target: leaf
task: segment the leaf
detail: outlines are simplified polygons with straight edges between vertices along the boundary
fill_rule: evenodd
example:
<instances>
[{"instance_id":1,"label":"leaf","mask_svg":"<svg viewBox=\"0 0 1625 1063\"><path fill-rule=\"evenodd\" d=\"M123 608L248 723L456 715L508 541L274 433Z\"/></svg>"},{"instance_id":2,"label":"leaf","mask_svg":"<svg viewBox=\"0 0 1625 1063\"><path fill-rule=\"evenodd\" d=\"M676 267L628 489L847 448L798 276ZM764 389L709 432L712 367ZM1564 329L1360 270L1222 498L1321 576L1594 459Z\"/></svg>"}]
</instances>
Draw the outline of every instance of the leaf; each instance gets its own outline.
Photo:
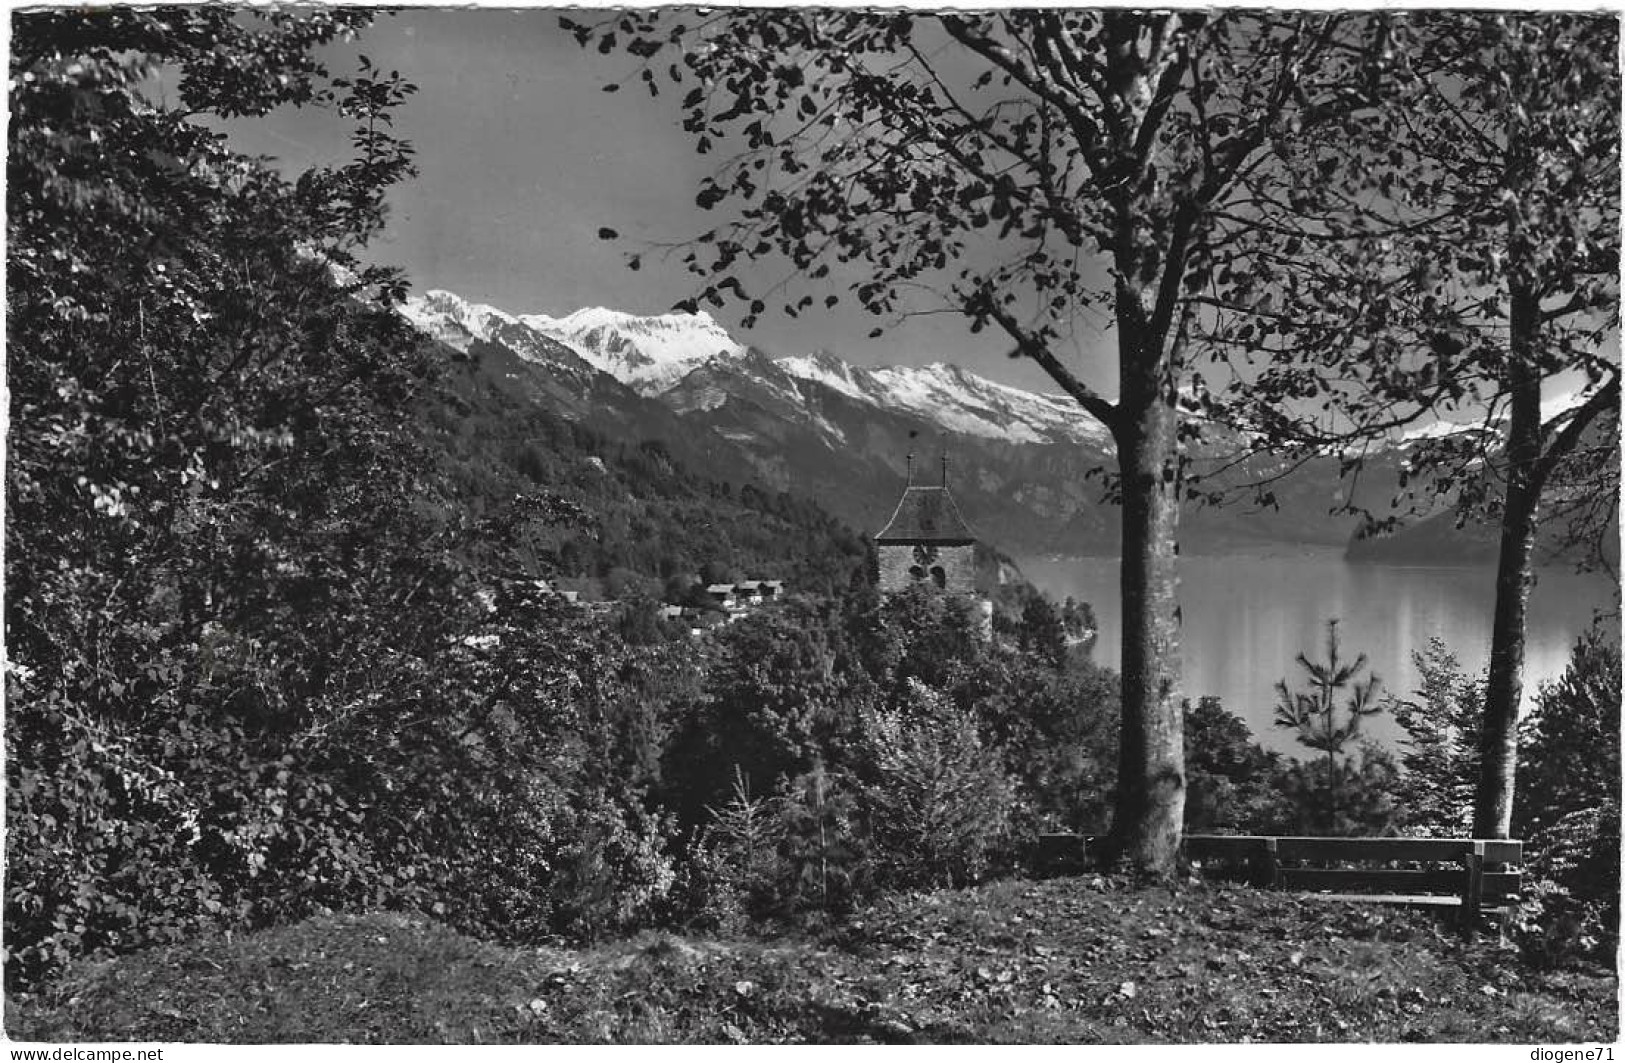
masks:
<instances>
[{"instance_id":1,"label":"leaf","mask_svg":"<svg viewBox=\"0 0 1625 1063\"><path fill-rule=\"evenodd\" d=\"M619 235L617 231L612 228L606 227L601 227L597 233L598 238L602 240L612 240L617 239Z\"/></svg>"}]
</instances>

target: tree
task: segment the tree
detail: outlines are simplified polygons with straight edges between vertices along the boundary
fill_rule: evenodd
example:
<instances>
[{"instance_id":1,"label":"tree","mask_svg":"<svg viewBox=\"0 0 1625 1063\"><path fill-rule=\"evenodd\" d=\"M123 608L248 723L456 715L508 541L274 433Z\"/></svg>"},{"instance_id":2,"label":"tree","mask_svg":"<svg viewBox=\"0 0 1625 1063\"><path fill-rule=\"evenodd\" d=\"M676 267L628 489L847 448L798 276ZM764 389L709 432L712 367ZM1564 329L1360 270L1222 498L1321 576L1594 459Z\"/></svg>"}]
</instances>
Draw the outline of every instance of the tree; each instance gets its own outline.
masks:
<instances>
[{"instance_id":1,"label":"tree","mask_svg":"<svg viewBox=\"0 0 1625 1063\"><path fill-rule=\"evenodd\" d=\"M1276 257L1282 239L1319 249L1319 264L1295 272L1267 323L1236 307L1210 336L1219 346L1249 343L1263 325L1279 342L1253 348L1255 423L1277 438L1340 451L1346 471L1358 473L1371 446L1436 415L1472 418L1409 444L1399 486L1456 504L1460 520L1495 520L1500 536L1493 626L1473 824L1475 837L1507 837L1512 815L1528 592L1534 577L1536 532L1544 520L1590 564L1603 561L1618 503L1619 365L1606 340L1616 318L1619 253L1619 90L1616 20L1585 14L1450 14L1409 19L1427 60L1406 83L1405 107L1361 115L1297 146L1291 163L1259 177L1258 213L1241 221L1254 240L1239 259L1254 263ZM1578 387L1572 401L1555 412L1542 407L1555 387Z\"/></svg>"},{"instance_id":2,"label":"tree","mask_svg":"<svg viewBox=\"0 0 1625 1063\"><path fill-rule=\"evenodd\" d=\"M1579 315L1614 315L1619 259L1619 81L1617 69L1617 20L1577 18L1570 20L1482 20L1473 27L1482 65L1471 67L1467 103L1500 126L1502 137L1485 137L1480 121L1470 144L1476 173L1497 175L1493 194L1482 180L1467 221L1475 230L1491 232L1506 260L1503 275L1509 333L1497 380L1511 407L1505 437L1496 600L1473 827L1475 837L1506 837L1510 833L1517 761L1517 718L1522 696L1527 599L1533 579L1533 547L1541 498L1562 463L1574 455L1592 421L1603 415L1618 423L1620 370L1580 347L1584 333L1596 334L1606 326L1569 324ZM1543 422L1541 380L1559 366L1584 368L1591 390L1583 403ZM1580 482L1580 505L1618 508L1617 464L1612 443L1589 470L1609 478L1611 488Z\"/></svg>"},{"instance_id":3,"label":"tree","mask_svg":"<svg viewBox=\"0 0 1625 1063\"><path fill-rule=\"evenodd\" d=\"M1618 635L1599 625L1576 640L1567 670L1557 681L1542 685L1520 749L1522 777L1515 824L1520 836L1528 840L1533 891L1537 904L1525 944L1531 951L1557 957L1589 952L1604 958L1615 954L1618 938L1620 890L1620 751L1621 667Z\"/></svg>"},{"instance_id":4,"label":"tree","mask_svg":"<svg viewBox=\"0 0 1625 1063\"><path fill-rule=\"evenodd\" d=\"M1061 616L1051 601L1041 595L1036 595L1028 599L1023 608L1018 629L1018 642L1022 652L1032 652L1050 661L1058 668L1064 666L1068 648L1068 632Z\"/></svg>"},{"instance_id":5,"label":"tree","mask_svg":"<svg viewBox=\"0 0 1625 1063\"><path fill-rule=\"evenodd\" d=\"M1559 679L1541 687L1534 712L1527 722L1522 768L1527 780L1519 795L1517 823L1526 835L1549 828L1564 815L1617 801L1620 777L1619 721L1621 701L1620 642L1598 626L1577 639L1567 669Z\"/></svg>"},{"instance_id":6,"label":"tree","mask_svg":"<svg viewBox=\"0 0 1625 1063\"><path fill-rule=\"evenodd\" d=\"M1404 810L1395 798L1396 785L1402 774L1390 751L1371 742L1361 742L1356 753L1343 758L1335 767L1325 760L1306 762L1291 760L1278 771L1273 782L1285 807L1278 805L1266 810L1284 816L1266 829L1271 833L1372 836L1390 835L1404 820ZM1336 814L1329 816L1323 802L1316 797L1334 789L1339 796Z\"/></svg>"},{"instance_id":7,"label":"tree","mask_svg":"<svg viewBox=\"0 0 1625 1063\"><path fill-rule=\"evenodd\" d=\"M1223 708L1220 698L1204 695L1193 708L1188 702L1185 709L1186 763L1189 792L1185 814L1186 831L1200 834L1219 828L1246 833L1276 833L1278 825L1289 815L1274 784L1282 769L1280 755L1264 750L1254 739L1245 722Z\"/></svg>"},{"instance_id":8,"label":"tree","mask_svg":"<svg viewBox=\"0 0 1625 1063\"><path fill-rule=\"evenodd\" d=\"M1383 704L1407 735L1400 758L1405 770L1398 783L1396 795L1405 811L1406 826L1423 832L1456 835L1471 831L1473 795L1478 776L1479 734L1482 717L1483 683L1464 674L1454 653L1436 636L1425 650L1413 652L1412 659L1421 677L1421 687L1409 701L1389 696Z\"/></svg>"},{"instance_id":9,"label":"tree","mask_svg":"<svg viewBox=\"0 0 1625 1063\"><path fill-rule=\"evenodd\" d=\"M1010 784L979 738L974 716L917 679L907 681L907 697L898 707L864 710L858 741L859 778L862 782L861 800L880 881L894 887L952 888L976 881L985 869L993 847L1006 830L1011 808Z\"/></svg>"},{"instance_id":10,"label":"tree","mask_svg":"<svg viewBox=\"0 0 1625 1063\"><path fill-rule=\"evenodd\" d=\"M194 926L281 918L323 903L380 903L384 887L358 795L332 767L338 733L357 739L377 706L411 685L419 656L469 611L453 558L430 548L433 524L413 505L431 491L404 413L433 377L433 362L391 306L403 287L397 274L359 261L382 222L386 190L411 173L411 147L389 135L390 114L412 88L365 64L355 78L330 78L313 53L368 22L368 12L284 12L173 8L23 12L13 22L7 164L9 397L6 547L8 966L24 977L78 954L172 939ZM353 123L352 160L291 182L228 149L217 123L283 106L327 106ZM416 554L409 577L397 561Z\"/></svg>"},{"instance_id":11,"label":"tree","mask_svg":"<svg viewBox=\"0 0 1625 1063\"><path fill-rule=\"evenodd\" d=\"M1324 663L1312 661L1302 652L1297 655L1297 663L1309 675L1309 692L1292 692L1284 678L1275 685L1279 700L1275 712L1276 726L1297 732L1298 741L1306 747L1325 753L1326 762L1327 821L1332 824L1337 823L1339 809L1337 757L1360 732L1364 719L1380 712L1382 707L1373 700L1380 683L1374 674L1363 681L1355 679L1368 663L1363 653L1350 663L1341 658L1336 619L1327 623L1327 659ZM1337 695L1346 688L1349 692L1347 701L1340 707L1337 703Z\"/></svg>"},{"instance_id":12,"label":"tree","mask_svg":"<svg viewBox=\"0 0 1625 1063\"><path fill-rule=\"evenodd\" d=\"M698 150L744 145L698 192L702 207L735 203L739 217L697 237L685 259L708 282L698 297L719 306L729 297L748 305L746 327L768 308L759 263L789 263L796 283L814 287L838 268L858 273L857 301L877 316L912 313L911 292L931 290L977 329L994 327L1112 432L1118 460L1113 492L1122 505L1122 730L1114 847L1135 865L1164 875L1174 869L1184 796L1176 562L1179 504L1186 491L1178 401L1194 379L1188 355L1195 291L1229 286L1213 269L1214 219L1236 194L1242 178L1283 141L1375 101L1389 55L1385 17L1242 13L1078 11L922 14L847 11L627 14L592 26L563 23L606 55L621 46L644 62L639 76L652 94L664 79L690 86L681 106ZM1075 375L1062 358L1075 319L1107 306L1117 332L1116 401ZM809 291L783 307L792 316L814 305Z\"/></svg>"},{"instance_id":13,"label":"tree","mask_svg":"<svg viewBox=\"0 0 1625 1063\"><path fill-rule=\"evenodd\" d=\"M669 801L684 828L698 828L707 820L710 807L724 802L730 778L739 771L752 792L769 793L783 781L809 772L820 759L829 759L857 726L857 706L873 696L866 677L847 663L849 655L830 603L791 599L774 609L761 611L745 622L723 626L705 648L709 661L702 697L679 725L662 767Z\"/></svg>"}]
</instances>

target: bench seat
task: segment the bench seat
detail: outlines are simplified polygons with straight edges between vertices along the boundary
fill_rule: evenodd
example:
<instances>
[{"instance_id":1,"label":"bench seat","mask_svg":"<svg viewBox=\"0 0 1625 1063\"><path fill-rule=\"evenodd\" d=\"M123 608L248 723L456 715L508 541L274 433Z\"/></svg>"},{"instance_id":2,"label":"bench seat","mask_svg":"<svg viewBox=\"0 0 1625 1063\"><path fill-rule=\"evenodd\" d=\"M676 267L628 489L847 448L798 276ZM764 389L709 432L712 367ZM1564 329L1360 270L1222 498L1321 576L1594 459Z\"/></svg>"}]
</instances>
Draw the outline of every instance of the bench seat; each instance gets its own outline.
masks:
<instances>
[{"instance_id":1,"label":"bench seat","mask_svg":"<svg viewBox=\"0 0 1625 1063\"><path fill-rule=\"evenodd\" d=\"M1257 887L1299 890L1305 896L1331 900L1461 909L1464 922L1473 923L1480 914L1505 915L1517 902L1521 887L1522 841L1491 839L1214 835L1186 835L1183 841L1185 855L1193 861L1242 869ZM1050 834L1039 837L1039 864L1055 871L1081 870L1098 839L1080 835Z\"/></svg>"}]
</instances>

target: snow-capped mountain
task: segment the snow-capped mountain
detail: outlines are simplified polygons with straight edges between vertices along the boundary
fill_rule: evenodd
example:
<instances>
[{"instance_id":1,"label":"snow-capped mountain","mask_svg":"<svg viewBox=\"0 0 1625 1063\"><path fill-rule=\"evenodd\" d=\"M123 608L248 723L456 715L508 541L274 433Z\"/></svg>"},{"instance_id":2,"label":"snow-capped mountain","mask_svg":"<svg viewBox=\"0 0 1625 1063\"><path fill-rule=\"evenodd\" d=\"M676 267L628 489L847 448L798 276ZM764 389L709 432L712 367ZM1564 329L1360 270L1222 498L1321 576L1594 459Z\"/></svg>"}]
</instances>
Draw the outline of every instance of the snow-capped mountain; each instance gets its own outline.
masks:
<instances>
[{"instance_id":1,"label":"snow-capped mountain","mask_svg":"<svg viewBox=\"0 0 1625 1063\"><path fill-rule=\"evenodd\" d=\"M474 339L503 343L533 361L556 360L556 350L539 349L533 334L559 342L586 362L647 397L671 394L689 374L716 361L753 378L756 385L776 388L788 399L801 402L807 395L789 390L780 374L764 370L771 364L788 377L824 386L854 401L891 411L911 413L936 424L943 431L1017 444L1071 441L1101 446L1108 442L1106 429L1065 396L1033 393L996 382L953 365L938 363L922 367L855 367L831 352L744 361L747 349L706 313L642 316L600 308L586 308L560 318L542 314L515 314L437 290L408 301L404 312L423 331L465 353ZM713 407L726 399L727 389L712 379L710 390L690 388L670 404L683 408ZM840 441L839 433L829 432L831 441Z\"/></svg>"},{"instance_id":2,"label":"snow-capped mountain","mask_svg":"<svg viewBox=\"0 0 1625 1063\"><path fill-rule=\"evenodd\" d=\"M421 331L463 353L467 353L475 339L490 341L494 329L504 324L517 324L517 319L504 311L487 305L468 302L455 294L444 290L430 290L423 295L410 297L402 306L401 313Z\"/></svg>"},{"instance_id":3,"label":"snow-capped mountain","mask_svg":"<svg viewBox=\"0 0 1625 1063\"><path fill-rule=\"evenodd\" d=\"M1503 432L1510 414L1504 410L1496 419L1486 420L1482 418L1458 420L1437 416L1425 417L1399 434L1397 445L1402 446L1419 441L1444 438L1472 433L1490 433L1492 440ZM1539 408L1541 422L1546 423L1566 412L1582 406L1592 396L1592 389L1576 386L1542 398Z\"/></svg>"},{"instance_id":4,"label":"snow-capped mountain","mask_svg":"<svg viewBox=\"0 0 1625 1063\"><path fill-rule=\"evenodd\" d=\"M979 535L1012 554L1097 553L1115 550L1118 516L1091 472L1112 463L1108 431L1067 397L1027 392L947 364L872 368L855 366L830 351L775 357L738 342L706 314L641 316L593 307L561 317L513 313L433 290L402 309L420 329L468 356L474 370L627 444L660 439L683 462L718 479L807 495L853 526L875 531L895 506L909 453L928 477L935 477L938 454L951 456L953 488L961 509ZM1186 516L1181 548L1196 553L1259 542L1341 544L1348 534L1349 518L1327 516L1328 500L1337 488L1335 462L1298 488L1279 487L1280 514L1238 517L1233 510L1200 510Z\"/></svg>"},{"instance_id":5,"label":"snow-capped mountain","mask_svg":"<svg viewBox=\"0 0 1625 1063\"><path fill-rule=\"evenodd\" d=\"M950 432L1016 443L1050 443L1069 440L1101 447L1108 443L1108 430L1066 396L1033 393L998 383L953 365L940 363L919 367L854 368L828 352L810 356L781 358L776 363L789 374L824 385L859 400L890 409L908 411L933 421Z\"/></svg>"},{"instance_id":6,"label":"snow-capped mountain","mask_svg":"<svg viewBox=\"0 0 1625 1063\"><path fill-rule=\"evenodd\" d=\"M670 388L689 372L714 358L736 358L747 350L703 311L694 315L677 313L642 316L601 308L586 308L560 318L537 314L519 316L518 320L530 328L565 343L587 361L644 395L657 395Z\"/></svg>"},{"instance_id":7,"label":"snow-capped mountain","mask_svg":"<svg viewBox=\"0 0 1625 1063\"><path fill-rule=\"evenodd\" d=\"M577 376L594 373L599 367L580 355L573 347L505 311L485 304L471 303L452 293L441 290L431 290L423 296L410 298L402 306L401 313L421 331L460 352L469 354L475 342L499 343L527 361L570 369Z\"/></svg>"}]
</instances>

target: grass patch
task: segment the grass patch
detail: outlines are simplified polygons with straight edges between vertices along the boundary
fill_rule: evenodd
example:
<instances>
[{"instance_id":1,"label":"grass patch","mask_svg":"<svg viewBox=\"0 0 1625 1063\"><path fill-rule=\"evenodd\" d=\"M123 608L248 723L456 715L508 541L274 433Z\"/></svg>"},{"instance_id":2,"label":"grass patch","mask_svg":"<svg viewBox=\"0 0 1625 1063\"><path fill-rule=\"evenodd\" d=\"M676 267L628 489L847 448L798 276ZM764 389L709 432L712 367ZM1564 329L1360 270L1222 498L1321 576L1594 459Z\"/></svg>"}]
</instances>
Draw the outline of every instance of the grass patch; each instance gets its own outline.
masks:
<instances>
[{"instance_id":1,"label":"grass patch","mask_svg":"<svg viewBox=\"0 0 1625 1063\"><path fill-rule=\"evenodd\" d=\"M1609 971L1530 972L1491 938L1465 939L1430 914L1324 902L1213 884L1139 890L1110 877L994 883L981 888L889 898L828 931L769 939L700 940L657 934L581 951L503 948L469 939L421 917L386 914L331 916L243 937L200 941L77 966L42 993L8 1000L6 1031L14 1039L41 1041L110 1040L260 1043L924 1043L947 1042L1082 1043L1301 1041L1611 1042L1617 1037L1616 977Z\"/></svg>"}]
</instances>

